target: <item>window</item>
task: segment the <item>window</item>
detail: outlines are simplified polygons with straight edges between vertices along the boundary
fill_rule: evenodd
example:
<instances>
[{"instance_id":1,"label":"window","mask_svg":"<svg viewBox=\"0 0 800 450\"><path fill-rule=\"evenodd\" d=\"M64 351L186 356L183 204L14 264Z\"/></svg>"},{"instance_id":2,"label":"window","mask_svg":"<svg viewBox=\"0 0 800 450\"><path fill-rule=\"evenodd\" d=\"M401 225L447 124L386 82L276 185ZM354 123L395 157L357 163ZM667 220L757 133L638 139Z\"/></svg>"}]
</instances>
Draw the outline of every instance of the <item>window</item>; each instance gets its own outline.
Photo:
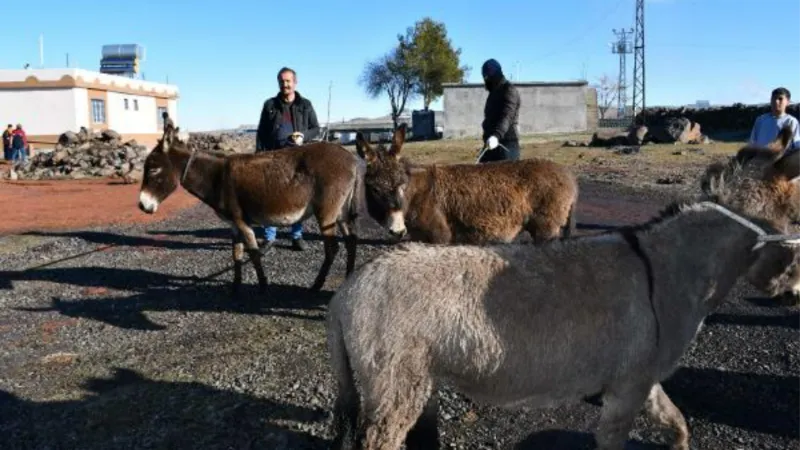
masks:
<instances>
[{"instance_id":1,"label":"window","mask_svg":"<svg viewBox=\"0 0 800 450\"><path fill-rule=\"evenodd\" d=\"M124 101L124 109L127 110L129 109L129 102L127 98L125 98Z\"/></svg>"},{"instance_id":2,"label":"window","mask_svg":"<svg viewBox=\"0 0 800 450\"><path fill-rule=\"evenodd\" d=\"M159 127L162 128L164 127L163 113L167 112L167 108L165 107L157 107L157 122Z\"/></svg>"},{"instance_id":3,"label":"window","mask_svg":"<svg viewBox=\"0 0 800 450\"><path fill-rule=\"evenodd\" d=\"M91 102L92 117L93 123L105 123L105 103L103 99L92 99Z\"/></svg>"},{"instance_id":4,"label":"window","mask_svg":"<svg viewBox=\"0 0 800 450\"><path fill-rule=\"evenodd\" d=\"M138 99L134 99L133 102L134 110L137 111L139 110L138 101Z\"/></svg>"}]
</instances>

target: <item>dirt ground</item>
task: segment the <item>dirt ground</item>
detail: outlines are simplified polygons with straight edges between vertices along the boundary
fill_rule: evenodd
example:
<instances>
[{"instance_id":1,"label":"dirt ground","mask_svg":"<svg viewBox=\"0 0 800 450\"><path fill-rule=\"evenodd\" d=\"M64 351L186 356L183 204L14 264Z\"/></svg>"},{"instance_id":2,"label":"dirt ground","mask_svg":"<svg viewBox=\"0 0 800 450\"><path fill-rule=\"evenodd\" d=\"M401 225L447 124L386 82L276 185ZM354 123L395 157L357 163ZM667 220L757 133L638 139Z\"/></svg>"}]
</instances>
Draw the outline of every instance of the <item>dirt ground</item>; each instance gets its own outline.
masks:
<instances>
[{"instance_id":1,"label":"dirt ground","mask_svg":"<svg viewBox=\"0 0 800 450\"><path fill-rule=\"evenodd\" d=\"M120 224L148 223L163 219L160 215L156 217L141 212L138 208L138 198L139 184L125 184L118 180L104 179L57 181L38 181L34 180L14 181L0 178L0 204L4 205L0 227L0 236L31 231L54 230L61 230L103 225ZM178 211L196 204L199 201L182 189L178 189L162 206L162 214L169 216ZM4 172L4 167L0 166L0 172Z\"/></svg>"},{"instance_id":2,"label":"dirt ground","mask_svg":"<svg viewBox=\"0 0 800 450\"><path fill-rule=\"evenodd\" d=\"M326 305L344 275L344 251L336 258L329 281L321 292L308 291L322 260L323 247L317 226L310 220L306 233L309 248L304 252L291 251L281 229L281 242L262 258L271 288L266 296L257 290L254 271L248 264L240 298L228 295L232 274L229 231L210 210L180 188L150 217L137 209L138 184L125 185L113 180L46 182L0 182L0 200L5 204L0 234L0 448L138 449L142 448L295 450L329 448L332 437L332 407L335 391L325 344ZM733 289L728 302L711 315L664 388L687 418L694 449L798 449L800 348L798 310L774 306L744 284ZM710 159L736 151L737 143L703 146L702 152L679 146L647 146L630 155L603 149L561 147L560 142L524 141L523 155L552 158L574 167L582 182L577 224L581 234L649 219L677 193L698 189L694 177ZM594 449L592 434L599 416L599 406L588 402L554 408L507 411L473 403L446 387L441 390L439 419L443 448L466 450ZM479 141L435 141L409 144L405 150L415 160L429 162L470 161ZM360 232L357 266L377 256L392 245L386 232L365 220ZM672 437L639 416L625 448L661 449ZM657 180L671 174L682 176L662 184Z\"/></svg>"}]
</instances>

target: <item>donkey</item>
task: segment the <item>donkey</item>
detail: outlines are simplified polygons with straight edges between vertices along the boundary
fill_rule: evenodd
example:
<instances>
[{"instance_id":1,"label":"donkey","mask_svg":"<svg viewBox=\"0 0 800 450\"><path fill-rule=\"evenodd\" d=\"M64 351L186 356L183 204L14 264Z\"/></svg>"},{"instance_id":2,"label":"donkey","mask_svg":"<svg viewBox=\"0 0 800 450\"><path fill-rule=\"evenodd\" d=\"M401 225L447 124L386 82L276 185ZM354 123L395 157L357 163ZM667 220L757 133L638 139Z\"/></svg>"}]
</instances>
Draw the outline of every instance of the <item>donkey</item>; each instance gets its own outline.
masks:
<instances>
[{"instance_id":1,"label":"donkey","mask_svg":"<svg viewBox=\"0 0 800 450\"><path fill-rule=\"evenodd\" d=\"M672 449L689 449L689 433L686 421L659 384L672 373L707 315L721 304L738 279L744 278L757 288L773 292L786 288L785 269L797 260L797 249L761 237L781 231L765 220L738 212L716 202L675 202L650 223L597 234L547 242L541 245L441 246L407 243L396 247L362 267L340 287L329 303L327 343L339 393L335 405L335 448L399 449L404 440L408 449L439 449L435 391L441 382L450 384L473 400L503 407L522 406L549 407L601 394L604 401L595 438L600 450L621 450L642 405L654 421L678 432Z\"/></svg>"},{"instance_id":2,"label":"donkey","mask_svg":"<svg viewBox=\"0 0 800 450\"><path fill-rule=\"evenodd\" d=\"M559 237L560 232L567 238L574 232L578 185L575 176L566 168L551 161L534 159L477 165L470 164L415 166L400 155L407 128L403 125L395 131L389 150L373 148L360 132L356 138L356 149L367 165L365 177L366 203L369 214L396 237L401 238L407 233L412 240L440 244L458 243L481 244L496 242L510 242L525 228L536 243Z\"/></svg>"},{"instance_id":3,"label":"donkey","mask_svg":"<svg viewBox=\"0 0 800 450\"><path fill-rule=\"evenodd\" d=\"M739 150L735 156L725 163L716 163L709 166L701 179L701 190L708 197L714 200L728 203L748 214L760 216L769 219L785 233L789 233L791 222L800 222L800 151L785 153L792 136L792 128L787 124L766 148L760 148L748 145ZM800 304L800 280L790 290L782 293L775 299L791 304ZM793 266L794 278L800 279L800 264Z\"/></svg>"},{"instance_id":4,"label":"donkey","mask_svg":"<svg viewBox=\"0 0 800 450\"><path fill-rule=\"evenodd\" d=\"M341 146L326 142L310 143L299 147L256 154L235 154L223 156L190 149L186 142L175 137L179 128L168 127L156 146L146 158L139 198L139 209L150 214L155 213L158 207L179 185L211 207L220 218L229 223L232 229L234 270L233 293L237 293L241 283L243 254L245 246L255 269L261 291L266 292L267 280L263 269L253 226L260 225L287 225L305 220L313 215L319 224L324 243L325 254L324 261L311 289L318 290L322 288L339 248L335 229L337 225L344 237L347 254L346 277L354 270L356 251L356 220L363 201L363 169L357 157Z\"/></svg>"}]
</instances>

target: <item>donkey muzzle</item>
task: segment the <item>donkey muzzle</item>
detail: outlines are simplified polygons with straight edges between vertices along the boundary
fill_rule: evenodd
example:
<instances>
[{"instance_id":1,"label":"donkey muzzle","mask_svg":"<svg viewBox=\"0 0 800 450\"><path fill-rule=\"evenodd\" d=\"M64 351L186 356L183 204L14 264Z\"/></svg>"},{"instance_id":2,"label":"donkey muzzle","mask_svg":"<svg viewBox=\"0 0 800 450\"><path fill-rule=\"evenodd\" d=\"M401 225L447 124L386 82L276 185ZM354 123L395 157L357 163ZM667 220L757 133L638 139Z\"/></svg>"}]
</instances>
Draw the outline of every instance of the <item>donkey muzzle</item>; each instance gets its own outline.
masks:
<instances>
[{"instance_id":1,"label":"donkey muzzle","mask_svg":"<svg viewBox=\"0 0 800 450\"><path fill-rule=\"evenodd\" d=\"M146 192L141 192L140 195L138 205L140 210L146 213L151 214L155 213L158 207L158 203L157 199L150 194Z\"/></svg>"},{"instance_id":2,"label":"donkey muzzle","mask_svg":"<svg viewBox=\"0 0 800 450\"><path fill-rule=\"evenodd\" d=\"M387 226L390 233L394 236L402 238L407 232L405 224L402 210L395 210L390 212L387 222Z\"/></svg>"}]
</instances>

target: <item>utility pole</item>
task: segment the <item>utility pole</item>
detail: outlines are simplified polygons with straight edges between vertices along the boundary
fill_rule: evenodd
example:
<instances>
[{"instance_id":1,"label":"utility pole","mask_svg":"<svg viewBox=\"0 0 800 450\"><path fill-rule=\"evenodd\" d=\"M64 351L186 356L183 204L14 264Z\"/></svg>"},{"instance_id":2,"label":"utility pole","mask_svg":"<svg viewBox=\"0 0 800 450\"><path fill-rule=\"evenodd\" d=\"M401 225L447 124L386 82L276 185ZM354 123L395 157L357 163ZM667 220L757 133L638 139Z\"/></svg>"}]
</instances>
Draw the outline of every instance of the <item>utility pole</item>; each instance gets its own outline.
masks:
<instances>
[{"instance_id":1,"label":"utility pole","mask_svg":"<svg viewBox=\"0 0 800 450\"><path fill-rule=\"evenodd\" d=\"M633 100L633 112L635 117L637 113L642 113L639 121L644 125L645 95L645 48L644 25L644 0L636 0L635 25L634 45Z\"/></svg>"},{"instance_id":2,"label":"utility pole","mask_svg":"<svg viewBox=\"0 0 800 450\"><path fill-rule=\"evenodd\" d=\"M619 54L618 96L618 117L625 117L625 109L627 102L627 97L626 92L627 88L626 73L626 55L632 52L632 46L629 37L633 32L634 29L622 30L612 29L613 33L617 36L617 41L612 44L612 53Z\"/></svg>"}]
</instances>

